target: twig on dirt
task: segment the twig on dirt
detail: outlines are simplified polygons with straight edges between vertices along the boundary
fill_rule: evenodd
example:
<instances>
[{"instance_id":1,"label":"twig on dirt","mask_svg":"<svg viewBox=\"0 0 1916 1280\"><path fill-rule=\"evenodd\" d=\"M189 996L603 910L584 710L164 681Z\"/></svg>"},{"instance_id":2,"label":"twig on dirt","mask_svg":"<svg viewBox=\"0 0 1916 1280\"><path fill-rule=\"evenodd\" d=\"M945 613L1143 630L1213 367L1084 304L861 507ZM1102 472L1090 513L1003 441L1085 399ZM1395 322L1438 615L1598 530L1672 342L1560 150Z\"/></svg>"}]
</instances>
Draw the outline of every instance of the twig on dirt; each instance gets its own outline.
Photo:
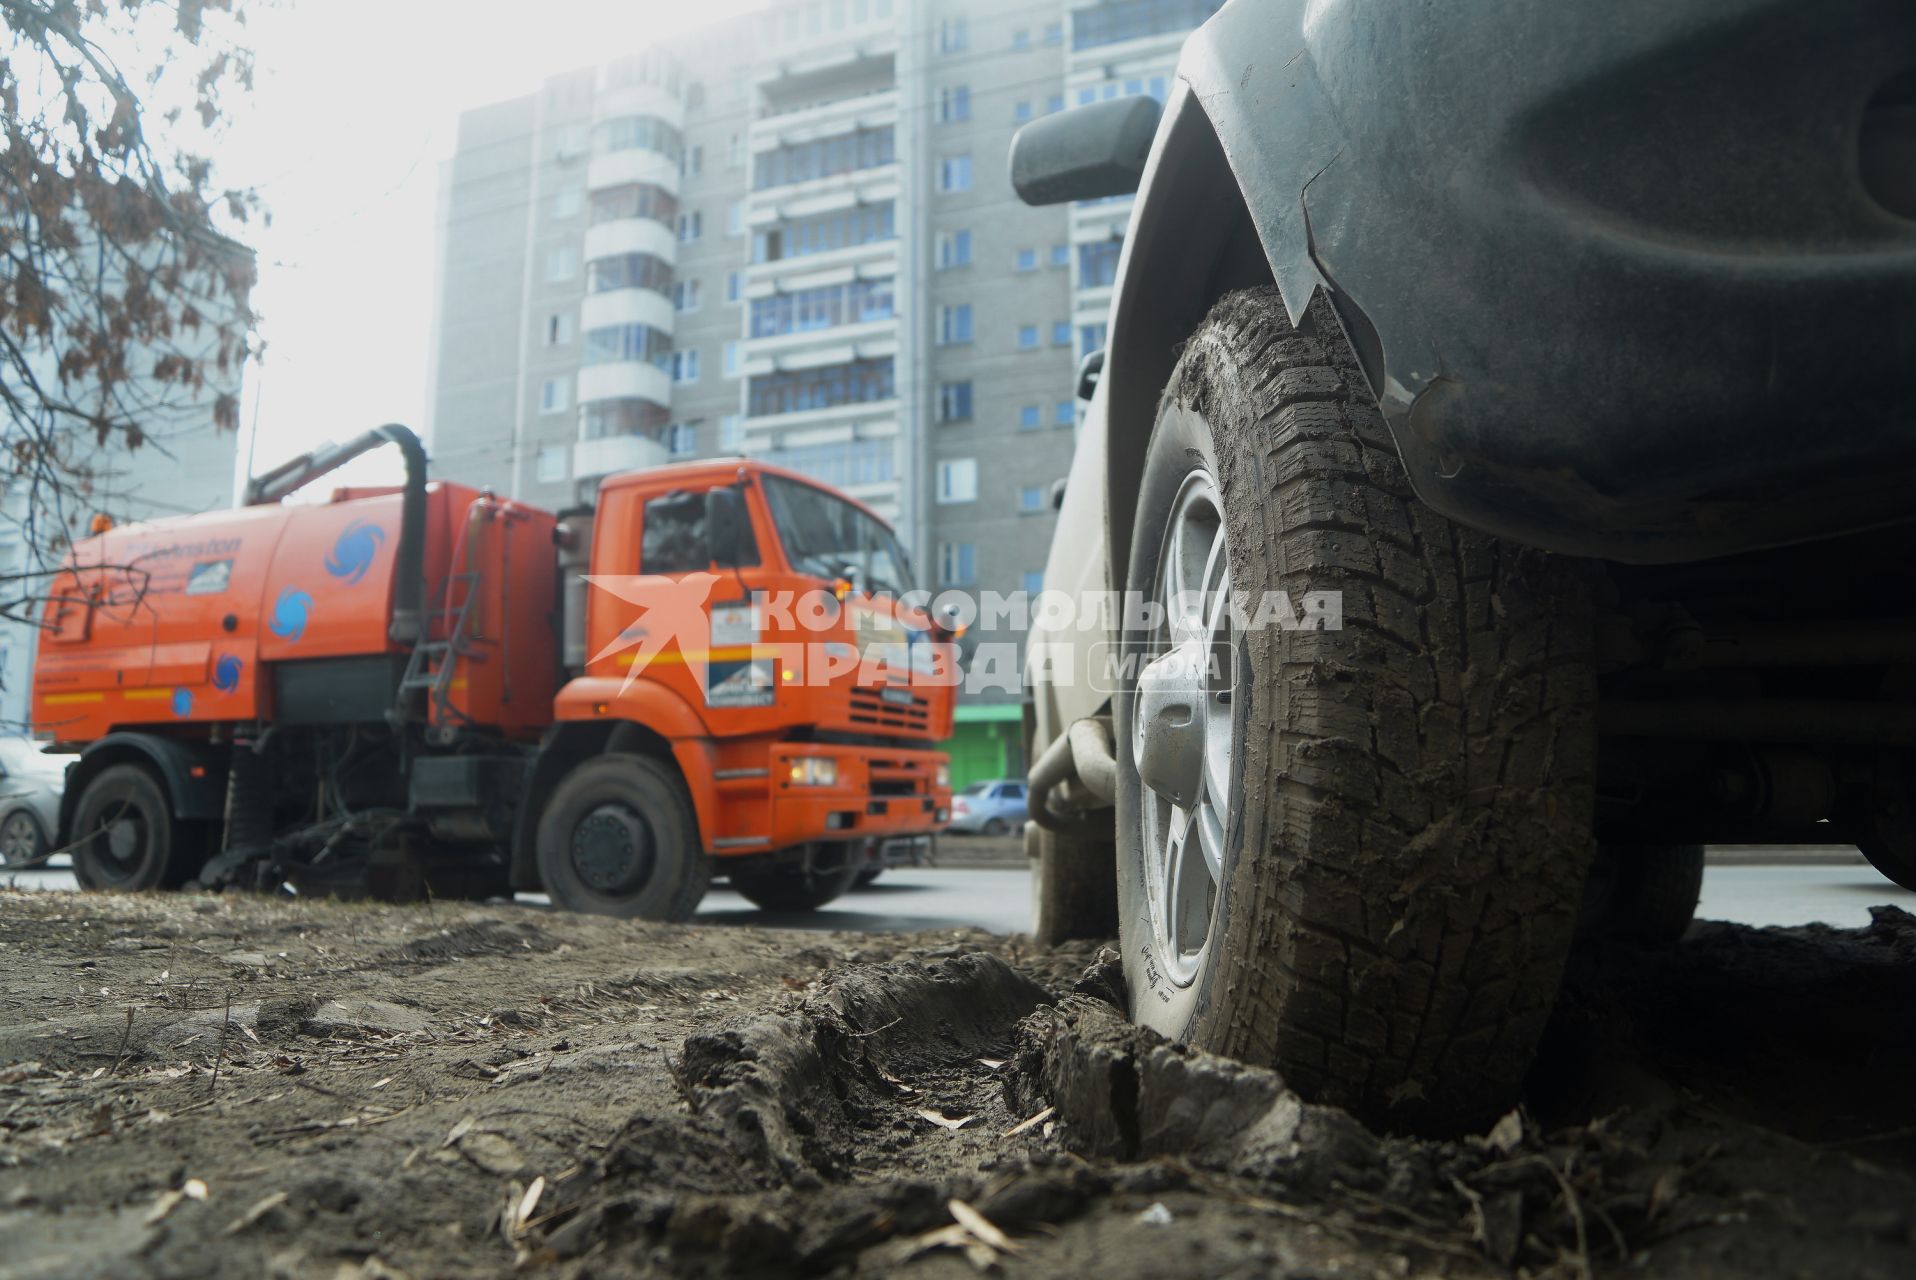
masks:
<instances>
[{"instance_id":1,"label":"twig on dirt","mask_svg":"<svg viewBox=\"0 0 1916 1280\"><path fill-rule=\"evenodd\" d=\"M1034 1127L1055 1115L1057 1110L1055 1106L1048 1106L1026 1119L1003 1131L1000 1137L1007 1138L1013 1137Z\"/></svg>"},{"instance_id":2,"label":"twig on dirt","mask_svg":"<svg viewBox=\"0 0 1916 1280\"><path fill-rule=\"evenodd\" d=\"M1588 1248L1586 1223L1580 1199L1566 1177L1553 1161L1539 1157L1539 1161L1551 1174L1560 1188L1575 1229L1576 1243L1576 1253L1573 1259L1577 1275L1584 1280L1592 1280L1593 1275Z\"/></svg>"},{"instance_id":3,"label":"twig on dirt","mask_svg":"<svg viewBox=\"0 0 1916 1280\"><path fill-rule=\"evenodd\" d=\"M902 1016L881 1026L864 1031L847 1032L847 1037L860 1039L872 1037L882 1033L898 1025L902 1020Z\"/></svg>"},{"instance_id":4,"label":"twig on dirt","mask_svg":"<svg viewBox=\"0 0 1916 1280\"><path fill-rule=\"evenodd\" d=\"M299 1077L284 1077L295 1086L343 1101L357 1104L360 1100L349 1095L297 1078Z\"/></svg>"},{"instance_id":5,"label":"twig on dirt","mask_svg":"<svg viewBox=\"0 0 1916 1280\"><path fill-rule=\"evenodd\" d=\"M128 1006L126 1010L126 1021L122 1038L115 1056L115 1060L110 1074L117 1075L124 1058L129 1043L134 1020L134 1010L132 1006Z\"/></svg>"},{"instance_id":6,"label":"twig on dirt","mask_svg":"<svg viewBox=\"0 0 1916 1280\"><path fill-rule=\"evenodd\" d=\"M215 1096L221 1067L225 1051L228 1033L231 1023L231 991L229 987L226 997L224 1018L218 1043L209 1090L209 1099Z\"/></svg>"}]
</instances>

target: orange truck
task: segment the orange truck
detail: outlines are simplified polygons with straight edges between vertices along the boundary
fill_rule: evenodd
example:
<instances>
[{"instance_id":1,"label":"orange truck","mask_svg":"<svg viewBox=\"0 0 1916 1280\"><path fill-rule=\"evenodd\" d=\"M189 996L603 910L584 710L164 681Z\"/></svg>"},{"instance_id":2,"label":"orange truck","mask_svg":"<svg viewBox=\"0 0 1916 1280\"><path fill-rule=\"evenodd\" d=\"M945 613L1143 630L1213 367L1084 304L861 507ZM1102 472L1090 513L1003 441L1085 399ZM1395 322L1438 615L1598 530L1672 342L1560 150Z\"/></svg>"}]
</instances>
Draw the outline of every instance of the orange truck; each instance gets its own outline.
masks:
<instances>
[{"instance_id":1,"label":"orange truck","mask_svg":"<svg viewBox=\"0 0 1916 1280\"><path fill-rule=\"evenodd\" d=\"M767 910L805 910L829 901L884 857L927 841L950 816L949 762L933 745L951 732L956 637L912 603L906 558L892 530L869 508L790 471L737 459L663 467L606 478L595 508L560 515L427 476L426 453L409 429L391 424L256 477L238 509L107 529L75 545L45 605L32 697L35 729L72 753L59 833L82 886L106 890L229 885L391 897L543 891L567 909L669 921L690 917L715 873ZM384 445L399 449L407 471L402 487L336 489L325 503L281 501L357 456Z\"/></svg>"}]
</instances>

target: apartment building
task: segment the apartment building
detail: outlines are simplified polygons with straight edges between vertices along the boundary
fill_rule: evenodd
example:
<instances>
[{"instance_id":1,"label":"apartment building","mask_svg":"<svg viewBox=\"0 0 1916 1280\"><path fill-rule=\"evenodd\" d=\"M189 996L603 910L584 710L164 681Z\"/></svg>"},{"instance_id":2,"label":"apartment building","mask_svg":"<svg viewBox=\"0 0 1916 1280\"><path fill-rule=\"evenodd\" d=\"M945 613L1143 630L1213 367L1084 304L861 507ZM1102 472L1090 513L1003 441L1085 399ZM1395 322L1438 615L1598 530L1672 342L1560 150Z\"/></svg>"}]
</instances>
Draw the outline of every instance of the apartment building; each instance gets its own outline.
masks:
<instances>
[{"instance_id":1,"label":"apartment building","mask_svg":"<svg viewBox=\"0 0 1916 1280\"><path fill-rule=\"evenodd\" d=\"M1049 0L802 0L551 78L537 94L467 112L442 176L431 447L440 473L556 507L588 499L602 475L670 461L742 452L790 467L854 494L894 521L915 559L921 587L1007 592L1036 588L1052 533L1051 489L1068 471L1077 420L1076 365L1100 346L1129 198L1031 210L1011 193L1004 160L1020 125L1071 105L1129 94L1165 96L1183 37L1219 6L1216 0ZM1000 683L965 698L954 756L960 778L1017 772L1017 691Z\"/></svg>"}]
</instances>

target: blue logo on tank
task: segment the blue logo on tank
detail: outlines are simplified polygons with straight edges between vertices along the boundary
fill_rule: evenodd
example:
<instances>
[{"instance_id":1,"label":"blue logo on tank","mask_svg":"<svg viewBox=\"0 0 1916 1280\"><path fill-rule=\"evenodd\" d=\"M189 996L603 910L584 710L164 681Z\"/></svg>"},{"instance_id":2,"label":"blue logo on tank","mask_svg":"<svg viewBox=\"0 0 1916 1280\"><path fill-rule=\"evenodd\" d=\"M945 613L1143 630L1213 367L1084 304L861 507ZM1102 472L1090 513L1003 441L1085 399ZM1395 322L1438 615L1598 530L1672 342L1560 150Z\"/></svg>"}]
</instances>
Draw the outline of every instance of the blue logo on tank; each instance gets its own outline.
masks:
<instances>
[{"instance_id":1,"label":"blue logo on tank","mask_svg":"<svg viewBox=\"0 0 1916 1280\"><path fill-rule=\"evenodd\" d=\"M313 601L310 595L294 587L287 587L279 596L269 623L269 630L274 634L291 642L299 641L307 625Z\"/></svg>"},{"instance_id":2,"label":"blue logo on tank","mask_svg":"<svg viewBox=\"0 0 1916 1280\"><path fill-rule=\"evenodd\" d=\"M179 717L185 717L191 715L193 708L193 697L191 691L184 687L178 687L173 692L171 702L171 708L174 714Z\"/></svg>"},{"instance_id":3,"label":"blue logo on tank","mask_svg":"<svg viewBox=\"0 0 1916 1280\"><path fill-rule=\"evenodd\" d=\"M221 657L216 664L213 683L216 689L224 693L231 693L238 687L243 667L241 659L234 655L229 654Z\"/></svg>"},{"instance_id":4,"label":"blue logo on tank","mask_svg":"<svg viewBox=\"0 0 1916 1280\"><path fill-rule=\"evenodd\" d=\"M366 574L385 537L384 528L362 521L355 521L343 530L325 561L324 567L329 574L344 581L348 585L357 584Z\"/></svg>"}]
</instances>

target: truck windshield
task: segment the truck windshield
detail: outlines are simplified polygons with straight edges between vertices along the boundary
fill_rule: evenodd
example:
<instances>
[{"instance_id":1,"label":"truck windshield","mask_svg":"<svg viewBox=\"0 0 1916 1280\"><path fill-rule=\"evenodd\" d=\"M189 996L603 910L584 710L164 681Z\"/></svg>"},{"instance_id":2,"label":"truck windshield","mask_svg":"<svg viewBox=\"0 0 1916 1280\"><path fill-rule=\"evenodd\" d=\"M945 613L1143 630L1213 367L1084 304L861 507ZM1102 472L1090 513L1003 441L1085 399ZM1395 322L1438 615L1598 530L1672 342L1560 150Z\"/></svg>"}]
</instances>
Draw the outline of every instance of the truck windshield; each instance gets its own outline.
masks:
<instances>
[{"instance_id":1,"label":"truck windshield","mask_svg":"<svg viewBox=\"0 0 1916 1280\"><path fill-rule=\"evenodd\" d=\"M766 475L762 479L772 517L789 562L797 571L823 578L850 578L861 591L901 595L912 588L909 564L894 534L886 525L855 506L816 487L779 476Z\"/></svg>"}]
</instances>

